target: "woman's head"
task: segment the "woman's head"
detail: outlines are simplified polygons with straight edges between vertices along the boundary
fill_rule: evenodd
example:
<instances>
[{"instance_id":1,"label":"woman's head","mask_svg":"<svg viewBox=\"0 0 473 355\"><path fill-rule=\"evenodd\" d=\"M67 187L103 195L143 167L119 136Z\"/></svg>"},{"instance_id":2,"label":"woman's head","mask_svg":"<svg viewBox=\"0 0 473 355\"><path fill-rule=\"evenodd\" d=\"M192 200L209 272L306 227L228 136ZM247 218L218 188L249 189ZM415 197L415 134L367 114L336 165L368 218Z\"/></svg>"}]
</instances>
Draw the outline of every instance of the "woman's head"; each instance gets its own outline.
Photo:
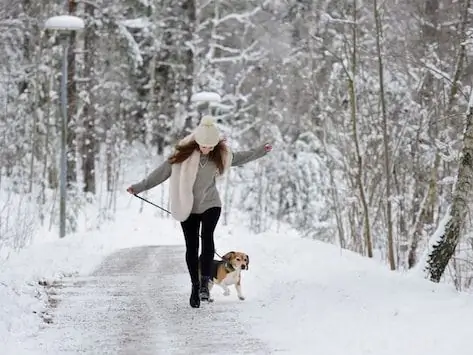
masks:
<instances>
[{"instance_id":1,"label":"woman's head","mask_svg":"<svg viewBox=\"0 0 473 355\"><path fill-rule=\"evenodd\" d=\"M217 127L215 126L213 118L210 116L204 116L201 121L199 125L195 130L193 134L194 134L194 138L197 143L208 153L211 148L216 146L220 140L220 135Z\"/></svg>"},{"instance_id":2,"label":"woman's head","mask_svg":"<svg viewBox=\"0 0 473 355\"><path fill-rule=\"evenodd\" d=\"M184 162L196 149L202 153L200 154L208 155L210 160L216 164L220 174L223 174L224 166L223 156L228 151L224 140L220 139L219 131L215 125L212 117L208 116L204 116L201 121L200 125L196 128L194 132L176 146L176 151L169 159L171 164Z\"/></svg>"}]
</instances>

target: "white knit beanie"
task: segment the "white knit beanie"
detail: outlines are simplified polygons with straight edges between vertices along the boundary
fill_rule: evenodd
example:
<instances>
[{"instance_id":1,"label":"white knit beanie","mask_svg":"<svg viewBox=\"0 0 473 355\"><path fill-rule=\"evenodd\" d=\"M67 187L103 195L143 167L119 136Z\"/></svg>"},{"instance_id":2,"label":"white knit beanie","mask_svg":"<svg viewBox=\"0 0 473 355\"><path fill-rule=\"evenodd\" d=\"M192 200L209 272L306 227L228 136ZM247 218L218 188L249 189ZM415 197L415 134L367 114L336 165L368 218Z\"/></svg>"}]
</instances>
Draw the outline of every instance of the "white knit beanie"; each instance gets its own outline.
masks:
<instances>
[{"instance_id":1,"label":"white knit beanie","mask_svg":"<svg viewBox=\"0 0 473 355\"><path fill-rule=\"evenodd\" d=\"M201 121L199 125L194 132L194 138L197 143L202 146L216 146L220 140L220 136L219 132L217 128L214 124L214 119L210 116L204 116Z\"/></svg>"}]
</instances>

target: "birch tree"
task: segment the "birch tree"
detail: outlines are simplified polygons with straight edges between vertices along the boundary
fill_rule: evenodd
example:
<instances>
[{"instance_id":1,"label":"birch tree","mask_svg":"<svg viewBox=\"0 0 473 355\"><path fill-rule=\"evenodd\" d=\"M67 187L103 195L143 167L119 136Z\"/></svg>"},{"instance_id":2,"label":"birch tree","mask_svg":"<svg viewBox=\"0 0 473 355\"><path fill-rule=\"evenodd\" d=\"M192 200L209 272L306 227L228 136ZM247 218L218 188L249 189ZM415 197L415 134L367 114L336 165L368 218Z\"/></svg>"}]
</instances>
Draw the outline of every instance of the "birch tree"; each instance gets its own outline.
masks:
<instances>
[{"instance_id":1,"label":"birch tree","mask_svg":"<svg viewBox=\"0 0 473 355\"><path fill-rule=\"evenodd\" d=\"M428 254L426 262L426 270L429 279L434 282L439 282L449 262L453 255L461 237L464 233L464 228L467 215L469 211L469 205L471 193L473 186L473 91L469 100L465 123L460 160L453 195L452 203L449 209L445 226L441 225L431 241L431 249ZM462 18L460 29L460 43L456 66L449 98L449 106L451 109L457 95L459 82L463 68L466 52L466 47L467 31L469 20L470 0L464 0Z\"/></svg>"},{"instance_id":2,"label":"birch tree","mask_svg":"<svg viewBox=\"0 0 473 355\"><path fill-rule=\"evenodd\" d=\"M453 199L445 227L438 231L432 243L431 249L428 255L426 263L426 270L429 279L434 282L439 282L447 266L464 231L464 226L466 217L469 211L469 203L473 186L473 99L470 104L466 118L466 124L461 155L460 165L458 170L457 181L453 195Z\"/></svg>"}]
</instances>

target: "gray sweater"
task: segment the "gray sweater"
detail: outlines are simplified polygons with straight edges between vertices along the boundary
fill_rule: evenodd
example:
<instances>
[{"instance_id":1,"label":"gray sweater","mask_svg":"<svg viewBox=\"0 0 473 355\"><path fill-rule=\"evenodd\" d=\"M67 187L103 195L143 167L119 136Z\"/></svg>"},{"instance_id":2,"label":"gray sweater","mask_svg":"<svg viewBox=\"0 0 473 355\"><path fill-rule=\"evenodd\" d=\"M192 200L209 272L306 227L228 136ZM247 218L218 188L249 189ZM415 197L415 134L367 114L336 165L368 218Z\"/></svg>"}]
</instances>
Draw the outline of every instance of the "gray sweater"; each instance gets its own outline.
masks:
<instances>
[{"instance_id":1,"label":"gray sweater","mask_svg":"<svg viewBox=\"0 0 473 355\"><path fill-rule=\"evenodd\" d=\"M215 163L209 160L207 156L201 155L200 162L195 182L193 188L194 201L191 213L202 213L208 209L214 207L221 207L222 203L216 185L216 174L217 167ZM166 180L171 176L171 165L166 158L164 162L141 181L131 186L135 194L148 190L160 184ZM239 166L263 157L266 153L263 145L247 151L237 152L233 152L233 157L231 166Z\"/></svg>"}]
</instances>

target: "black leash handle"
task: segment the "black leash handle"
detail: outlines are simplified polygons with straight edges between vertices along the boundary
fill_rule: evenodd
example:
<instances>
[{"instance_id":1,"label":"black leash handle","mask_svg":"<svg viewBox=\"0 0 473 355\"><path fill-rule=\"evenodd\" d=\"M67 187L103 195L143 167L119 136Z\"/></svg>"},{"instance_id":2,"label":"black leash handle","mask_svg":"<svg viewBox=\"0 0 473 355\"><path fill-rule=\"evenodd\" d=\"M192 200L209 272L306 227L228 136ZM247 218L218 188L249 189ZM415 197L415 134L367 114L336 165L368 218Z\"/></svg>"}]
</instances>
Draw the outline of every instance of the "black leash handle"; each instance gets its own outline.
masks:
<instances>
[{"instance_id":1,"label":"black leash handle","mask_svg":"<svg viewBox=\"0 0 473 355\"><path fill-rule=\"evenodd\" d=\"M171 214L171 212L165 209L150 201L136 194L132 194L136 197L158 208L168 213L169 214ZM218 254L216 250L215 249L215 254L223 260L224 260L224 258Z\"/></svg>"}]
</instances>

